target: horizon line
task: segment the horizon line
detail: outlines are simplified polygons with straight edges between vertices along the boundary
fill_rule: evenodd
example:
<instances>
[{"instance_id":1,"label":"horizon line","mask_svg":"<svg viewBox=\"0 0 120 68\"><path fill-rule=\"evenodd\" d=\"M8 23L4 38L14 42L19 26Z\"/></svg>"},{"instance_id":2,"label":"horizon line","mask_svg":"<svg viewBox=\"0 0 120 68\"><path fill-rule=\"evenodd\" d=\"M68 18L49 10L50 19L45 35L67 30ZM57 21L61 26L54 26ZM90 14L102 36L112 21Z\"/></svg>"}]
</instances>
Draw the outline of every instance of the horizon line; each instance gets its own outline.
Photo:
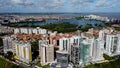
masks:
<instances>
[{"instance_id":1,"label":"horizon line","mask_svg":"<svg viewBox=\"0 0 120 68\"><path fill-rule=\"evenodd\" d=\"M0 14L38 14L42 13L40 14L44 13L42 14L47 13L45 14L49 13L47 14L54 13L58 14L61 13L63 14L66 13L70 14L69 13L71 14L74 13L79 13L77 14L84 13L120 13L120 12L0 12Z\"/></svg>"}]
</instances>

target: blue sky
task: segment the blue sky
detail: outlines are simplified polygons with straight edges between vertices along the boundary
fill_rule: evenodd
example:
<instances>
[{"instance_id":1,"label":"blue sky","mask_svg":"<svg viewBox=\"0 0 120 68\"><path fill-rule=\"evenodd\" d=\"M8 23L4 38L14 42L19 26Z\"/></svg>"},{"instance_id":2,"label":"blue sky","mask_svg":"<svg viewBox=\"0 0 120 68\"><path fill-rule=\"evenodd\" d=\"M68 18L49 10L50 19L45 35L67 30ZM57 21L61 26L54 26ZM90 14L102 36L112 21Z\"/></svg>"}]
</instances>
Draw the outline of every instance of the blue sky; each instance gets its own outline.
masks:
<instances>
[{"instance_id":1,"label":"blue sky","mask_svg":"<svg viewBox=\"0 0 120 68\"><path fill-rule=\"evenodd\" d=\"M120 0L0 0L0 13L11 12L9 13L14 12L20 12L29 13L33 13L38 12L36 13L45 12L80 12L78 13L85 12L120 12Z\"/></svg>"}]
</instances>

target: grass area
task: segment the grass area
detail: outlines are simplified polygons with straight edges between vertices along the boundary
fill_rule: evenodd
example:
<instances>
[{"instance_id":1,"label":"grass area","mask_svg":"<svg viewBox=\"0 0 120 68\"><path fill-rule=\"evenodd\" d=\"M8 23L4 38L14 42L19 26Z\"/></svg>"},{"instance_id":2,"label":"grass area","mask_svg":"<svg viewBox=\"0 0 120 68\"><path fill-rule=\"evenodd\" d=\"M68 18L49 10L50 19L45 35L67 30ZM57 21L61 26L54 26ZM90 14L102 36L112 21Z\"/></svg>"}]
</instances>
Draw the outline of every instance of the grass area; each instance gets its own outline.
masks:
<instances>
[{"instance_id":1,"label":"grass area","mask_svg":"<svg viewBox=\"0 0 120 68\"><path fill-rule=\"evenodd\" d=\"M115 57L111 57L105 54L103 54L104 59L107 60L111 60L115 59Z\"/></svg>"},{"instance_id":2,"label":"grass area","mask_svg":"<svg viewBox=\"0 0 120 68\"><path fill-rule=\"evenodd\" d=\"M36 64L40 67L45 68L50 68L50 65L49 64L47 65L42 66L40 63Z\"/></svg>"},{"instance_id":3,"label":"grass area","mask_svg":"<svg viewBox=\"0 0 120 68\"><path fill-rule=\"evenodd\" d=\"M0 68L23 68L19 66L9 62L1 58L0 59Z\"/></svg>"},{"instance_id":4,"label":"grass area","mask_svg":"<svg viewBox=\"0 0 120 68\"><path fill-rule=\"evenodd\" d=\"M110 62L105 62L101 63L97 64L99 63L95 64L91 64L83 68L120 68L120 56L110 57L109 56L104 54L104 58Z\"/></svg>"}]
</instances>

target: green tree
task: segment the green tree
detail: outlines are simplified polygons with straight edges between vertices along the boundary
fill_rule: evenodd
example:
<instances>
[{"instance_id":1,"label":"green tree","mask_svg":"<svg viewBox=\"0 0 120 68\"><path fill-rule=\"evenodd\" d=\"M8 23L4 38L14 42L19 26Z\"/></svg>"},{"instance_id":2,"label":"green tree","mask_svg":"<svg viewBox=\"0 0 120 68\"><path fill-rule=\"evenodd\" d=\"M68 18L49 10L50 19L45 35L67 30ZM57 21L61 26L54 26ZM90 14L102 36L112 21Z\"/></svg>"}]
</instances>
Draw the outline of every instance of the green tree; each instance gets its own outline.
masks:
<instances>
[{"instance_id":1,"label":"green tree","mask_svg":"<svg viewBox=\"0 0 120 68\"><path fill-rule=\"evenodd\" d=\"M3 41L1 37L0 40L0 46L3 46Z\"/></svg>"}]
</instances>

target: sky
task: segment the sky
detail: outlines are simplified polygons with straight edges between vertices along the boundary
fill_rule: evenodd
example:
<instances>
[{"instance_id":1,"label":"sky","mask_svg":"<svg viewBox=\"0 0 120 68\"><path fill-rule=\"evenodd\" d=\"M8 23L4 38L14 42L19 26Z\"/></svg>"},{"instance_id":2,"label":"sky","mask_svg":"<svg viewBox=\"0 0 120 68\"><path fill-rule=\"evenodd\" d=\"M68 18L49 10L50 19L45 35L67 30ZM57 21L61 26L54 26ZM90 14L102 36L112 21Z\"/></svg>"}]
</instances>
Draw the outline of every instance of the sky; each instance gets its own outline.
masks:
<instances>
[{"instance_id":1,"label":"sky","mask_svg":"<svg viewBox=\"0 0 120 68\"><path fill-rule=\"evenodd\" d=\"M16 12L20 13L18 12L23 13L39 13L44 12L42 13L47 12L69 12L73 13L78 12L76 13L89 12L120 12L120 0L0 0L0 13L12 13Z\"/></svg>"}]
</instances>

